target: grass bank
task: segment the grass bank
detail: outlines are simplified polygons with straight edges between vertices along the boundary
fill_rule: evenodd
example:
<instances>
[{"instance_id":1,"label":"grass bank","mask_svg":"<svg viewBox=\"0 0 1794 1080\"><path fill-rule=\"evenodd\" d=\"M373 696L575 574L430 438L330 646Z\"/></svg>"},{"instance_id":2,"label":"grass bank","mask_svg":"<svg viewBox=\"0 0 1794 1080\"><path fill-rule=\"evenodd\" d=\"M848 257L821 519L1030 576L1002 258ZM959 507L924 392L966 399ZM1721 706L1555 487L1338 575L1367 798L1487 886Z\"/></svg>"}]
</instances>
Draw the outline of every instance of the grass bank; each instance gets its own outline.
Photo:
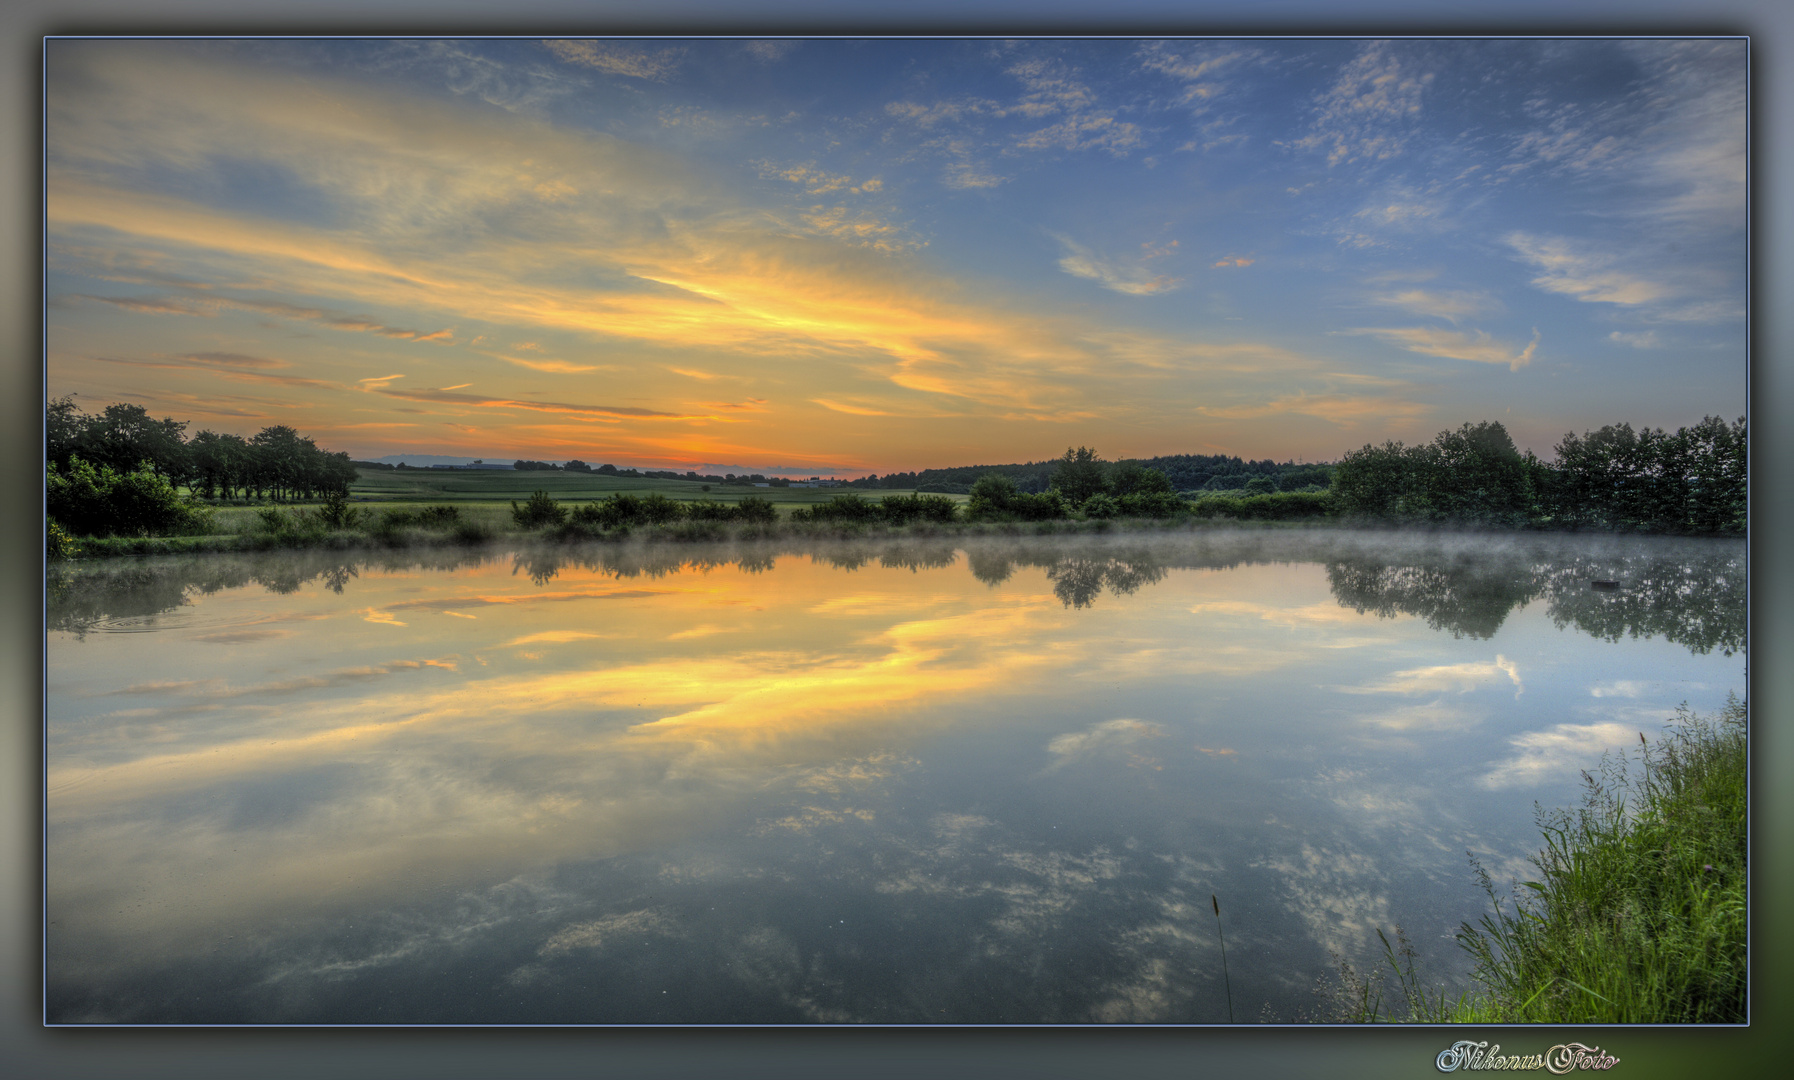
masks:
<instances>
[{"instance_id":1,"label":"grass bank","mask_svg":"<svg viewBox=\"0 0 1794 1080\"><path fill-rule=\"evenodd\" d=\"M1114 534L1160 535L1228 528L1286 529L1326 523L1184 516L1166 519L1062 519L1034 522L916 522L900 525L871 522L803 521L784 515L772 523L684 519L663 523L641 523L608 528L573 520L533 528L514 525L510 508L460 504L454 517L429 517L430 507L390 506L350 526L328 526L313 516L311 508L229 508L214 511L209 532L182 536L130 536L69 538L67 558L82 559L170 554L248 552L278 550L424 549L495 544L664 541L680 543L1002 537L1091 536Z\"/></svg>"},{"instance_id":2,"label":"grass bank","mask_svg":"<svg viewBox=\"0 0 1794 1080\"><path fill-rule=\"evenodd\" d=\"M1471 989L1454 1000L1424 987L1415 970L1413 950L1398 927L1395 946L1384 940L1387 970L1362 979L1342 964L1339 1018L1354 1021L1502 1023L1743 1023L1747 1017L1747 741L1745 704L1733 697L1715 718L1698 716L1685 707L1654 745L1643 738L1635 755L1608 757L1598 777L1584 773L1587 791L1581 807L1540 812L1545 847L1532 858L1540 879L1522 883L1505 905L1480 865L1477 869L1494 908L1475 926L1464 924L1457 938L1474 962ZM1392 971L1406 1010L1396 1006L1386 978Z\"/></svg>"},{"instance_id":3,"label":"grass bank","mask_svg":"<svg viewBox=\"0 0 1794 1080\"><path fill-rule=\"evenodd\" d=\"M556 542L643 540L690 542L981 536L1033 536L1188 531L1217 526L1280 526L1328 523L1323 495L1282 493L1239 498L1217 496L1184 503L1178 513L1159 518L1068 515L1035 521L971 519L963 498L890 492L877 499L809 491L769 498L764 489L717 498L699 491L681 492L682 499L645 487L596 498L593 490L580 489L580 499L556 499L539 488L524 502L469 498L429 503L396 498L379 501L338 498L310 504L212 506L189 515L194 524L177 535L67 536L52 526L51 549L55 558L100 558L116 556L286 549L421 548L541 540ZM489 496L494 488L472 481L434 481L444 486L465 482L473 489L458 494Z\"/></svg>"}]
</instances>

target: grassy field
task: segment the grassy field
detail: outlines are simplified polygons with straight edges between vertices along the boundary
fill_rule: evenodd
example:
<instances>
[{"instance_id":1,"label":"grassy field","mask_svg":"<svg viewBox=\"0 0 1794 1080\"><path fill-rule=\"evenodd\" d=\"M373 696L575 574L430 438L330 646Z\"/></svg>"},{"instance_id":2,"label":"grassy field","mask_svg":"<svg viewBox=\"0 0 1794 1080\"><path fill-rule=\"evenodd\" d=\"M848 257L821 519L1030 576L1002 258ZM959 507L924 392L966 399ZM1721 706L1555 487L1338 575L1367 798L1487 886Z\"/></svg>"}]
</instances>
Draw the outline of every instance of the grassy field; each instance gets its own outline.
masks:
<instances>
[{"instance_id":1,"label":"grassy field","mask_svg":"<svg viewBox=\"0 0 1794 1080\"><path fill-rule=\"evenodd\" d=\"M765 498L784 508L822 504L839 494L854 492L874 502L886 496L914 494L908 488L871 491L843 487L789 489L654 478L618 477L593 473L435 470L361 470L350 492L353 502L437 504L490 503L508 508L510 500L526 501L534 491L543 490L557 501L573 504L595 501L620 492L642 495L657 493L678 501L710 500L732 504L751 494ZM968 496L946 496L962 503Z\"/></svg>"}]
</instances>

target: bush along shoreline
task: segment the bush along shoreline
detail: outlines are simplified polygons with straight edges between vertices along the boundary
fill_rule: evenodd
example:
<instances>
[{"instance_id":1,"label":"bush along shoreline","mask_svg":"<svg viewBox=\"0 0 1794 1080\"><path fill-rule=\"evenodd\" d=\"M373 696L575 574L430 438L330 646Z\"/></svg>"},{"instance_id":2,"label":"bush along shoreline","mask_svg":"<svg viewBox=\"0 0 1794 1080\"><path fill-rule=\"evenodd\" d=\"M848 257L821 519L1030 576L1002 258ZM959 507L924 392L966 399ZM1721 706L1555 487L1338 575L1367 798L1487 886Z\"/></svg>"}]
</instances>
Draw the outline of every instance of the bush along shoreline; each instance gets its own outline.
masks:
<instances>
[{"instance_id":1,"label":"bush along shoreline","mask_svg":"<svg viewBox=\"0 0 1794 1080\"><path fill-rule=\"evenodd\" d=\"M1743 418L1732 424L1710 417L1674 433L1612 425L1584 436L1566 435L1550 465L1517 450L1501 423L1467 424L1414 447L1392 442L1347 453L1336 465L1305 467L1299 490L1278 490L1262 476L1237 492L1177 492L1165 473L1136 461L1104 462L1088 447L1069 448L1054 464L1046 490L1024 491L1008 473L993 469L969 487L963 504L941 494L890 495L874 501L853 492L787 511L757 494L733 503L623 493L572 506L538 490L525 502L512 501L510 520L456 520L452 506L408 511L347 507L348 484L323 487L320 506L259 509L266 527L229 533L212 529L211 511L194 494L180 495L167 470L147 458L131 472L88 462L72 449L47 466L46 552L51 559L171 551L240 550L273 547L475 543L521 531L564 541L605 538L645 530L670 541L756 537L1030 529L1038 533L1110 529L1155 531L1211 523L1263 523L1471 530L1537 530L1740 536L1746 529L1747 434Z\"/></svg>"},{"instance_id":2,"label":"bush along shoreline","mask_svg":"<svg viewBox=\"0 0 1794 1080\"><path fill-rule=\"evenodd\" d=\"M1476 926L1464 923L1456 938L1473 962L1471 988L1454 1000L1424 986L1415 969L1415 952L1399 926L1395 947L1383 936L1385 968L1361 978L1342 960L1331 1019L1353 1022L1578 1023L1744 1023L1748 1017L1748 760L1746 703L1732 696L1716 716L1702 717L1684 707L1654 745L1641 734L1635 767L1629 755L1609 755L1597 776L1584 772L1586 791L1581 807L1538 812L1545 847L1532 858L1540 879L1521 883L1505 905L1480 863L1471 862L1492 904ZM1392 971L1406 1008L1398 1008L1384 986Z\"/></svg>"}]
</instances>

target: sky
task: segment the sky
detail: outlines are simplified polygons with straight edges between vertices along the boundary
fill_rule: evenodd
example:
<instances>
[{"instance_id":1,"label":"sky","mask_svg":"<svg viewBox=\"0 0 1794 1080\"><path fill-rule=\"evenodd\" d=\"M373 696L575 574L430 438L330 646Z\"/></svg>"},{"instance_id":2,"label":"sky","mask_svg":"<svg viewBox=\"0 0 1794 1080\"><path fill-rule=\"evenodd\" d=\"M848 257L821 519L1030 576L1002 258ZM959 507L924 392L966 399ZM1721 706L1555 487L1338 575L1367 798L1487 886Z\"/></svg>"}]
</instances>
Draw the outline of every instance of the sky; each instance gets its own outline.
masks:
<instances>
[{"instance_id":1,"label":"sky","mask_svg":"<svg viewBox=\"0 0 1794 1080\"><path fill-rule=\"evenodd\" d=\"M1278 39L311 40L51 41L46 48L47 384L91 412L123 400L204 429L245 435L281 423L358 459L410 453L736 472L842 475L1051 458L1076 444L1113 459L1184 452L1323 462L1368 443L1421 441L1467 422L1502 421L1520 446L1548 458L1563 435L1621 422L1669 429L1746 412L1748 51L1743 40Z\"/></svg>"}]
</instances>

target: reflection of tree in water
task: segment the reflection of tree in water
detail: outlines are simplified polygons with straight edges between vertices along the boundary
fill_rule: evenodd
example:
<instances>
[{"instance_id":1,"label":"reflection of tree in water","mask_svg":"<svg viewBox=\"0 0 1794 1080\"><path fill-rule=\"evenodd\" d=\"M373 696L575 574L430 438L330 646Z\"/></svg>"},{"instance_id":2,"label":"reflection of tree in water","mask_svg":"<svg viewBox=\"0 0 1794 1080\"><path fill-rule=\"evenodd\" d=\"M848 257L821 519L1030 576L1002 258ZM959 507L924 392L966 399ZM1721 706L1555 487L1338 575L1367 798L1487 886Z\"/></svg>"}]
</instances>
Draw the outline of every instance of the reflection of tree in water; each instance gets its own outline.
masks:
<instances>
[{"instance_id":1,"label":"reflection of tree in water","mask_svg":"<svg viewBox=\"0 0 1794 1080\"><path fill-rule=\"evenodd\" d=\"M1136 592L1140 587L1160 581L1177 561L1148 548L1116 549L1083 545L1046 544L1013 544L997 547L974 547L967 551L969 568L976 579L992 587L1008 581L1021 566L1043 569L1057 596L1065 606L1080 609L1091 606L1106 588L1117 597Z\"/></svg>"},{"instance_id":2,"label":"reflection of tree in water","mask_svg":"<svg viewBox=\"0 0 1794 1080\"><path fill-rule=\"evenodd\" d=\"M1605 640L1659 635L1701 654L1718 648L1729 655L1743 647L1745 635L1744 547L1737 541L1625 540L1595 537L1520 538L1501 541L1392 533L1318 532L1282 533L1217 532L1138 542L1084 538L927 540L911 543L684 545L541 545L499 555L463 550L376 552L287 552L53 566L47 576L47 628L81 635L94 630L146 629L196 596L255 585L286 595L317 581L339 595L365 570L458 569L509 556L516 572L542 586L568 568L619 578L656 577L729 568L755 574L771 570L781 555L801 555L847 571L876 564L919 571L953 566L963 551L974 579L996 587L1022 568L1040 568L1065 606L1080 609L1094 605L1105 590L1120 598L1164 579L1169 569L1220 569L1272 562L1322 564L1339 604L1381 616L1415 615L1437 630L1483 639L1493 636L1513 609L1542 598L1554 622ZM1592 581L1618 582L1612 590L1592 588Z\"/></svg>"},{"instance_id":3,"label":"reflection of tree in water","mask_svg":"<svg viewBox=\"0 0 1794 1080\"><path fill-rule=\"evenodd\" d=\"M1066 606L1080 609L1090 606L1105 587L1118 597L1131 594L1143 585L1157 583L1168 573L1164 566L1149 562L1076 557L1064 559L1046 568L1055 594Z\"/></svg>"},{"instance_id":4,"label":"reflection of tree in water","mask_svg":"<svg viewBox=\"0 0 1794 1080\"><path fill-rule=\"evenodd\" d=\"M348 580L360 577L359 573L353 565L346 563L340 566L332 568L322 574L324 584L335 594L341 595Z\"/></svg>"},{"instance_id":5,"label":"reflection of tree in water","mask_svg":"<svg viewBox=\"0 0 1794 1080\"><path fill-rule=\"evenodd\" d=\"M1582 547L1561 544L1539 549L1511 549L1479 559L1462 550L1429 554L1420 551L1396 561L1363 554L1326 564L1334 595L1342 605L1388 617L1403 613L1423 618L1430 627L1462 636L1489 638L1515 608L1542 597L1553 622L1604 640L1658 636L1703 655L1718 647L1727 656L1744 647L1746 586L1741 545L1663 542L1619 545L1608 543ZM1595 587L1595 581L1616 583L1610 588Z\"/></svg>"},{"instance_id":6,"label":"reflection of tree in water","mask_svg":"<svg viewBox=\"0 0 1794 1080\"><path fill-rule=\"evenodd\" d=\"M1576 560L1552 567L1547 582L1550 616L1559 628L1570 626L1606 641L1659 635L1702 655L1717 648L1727 657L1744 648L1746 633L1746 584L1742 550L1693 551L1677 559L1653 559L1637 555L1616 555ZM1610 590L1592 588L1593 580L1617 582L1617 588Z\"/></svg>"},{"instance_id":7,"label":"reflection of tree in water","mask_svg":"<svg viewBox=\"0 0 1794 1080\"><path fill-rule=\"evenodd\" d=\"M50 569L46 581L46 629L83 636L90 632L153 629L159 617L190 605L192 597L256 585L276 594L289 595L316 581L338 595L366 567L426 566L449 570L481 559L461 553L444 558L402 560L391 556L347 560L338 552L299 553L285 552L262 555L219 555L177 559L62 565Z\"/></svg>"},{"instance_id":8,"label":"reflection of tree in water","mask_svg":"<svg viewBox=\"0 0 1794 1080\"><path fill-rule=\"evenodd\" d=\"M1332 592L1341 605L1386 618L1405 613L1423 618L1432 629L1452 632L1454 637L1491 638L1511 611L1537 597L1539 589L1527 566L1455 561L1445 565L1390 565L1364 558L1328 563L1327 572Z\"/></svg>"},{"instance_id":9,"label":"reflection of tree in water","mask_svg":"<svg viewBox=\"0 0 1794 1080\"><path fill-rule=\"evenodd\" d=\"M550 552L531 551L515 553L513 564L513 576L522 571L527 572L532 582L538 586L544 585L558 574L563 561L558 555Z\"/></svg>"}]
</instances>

